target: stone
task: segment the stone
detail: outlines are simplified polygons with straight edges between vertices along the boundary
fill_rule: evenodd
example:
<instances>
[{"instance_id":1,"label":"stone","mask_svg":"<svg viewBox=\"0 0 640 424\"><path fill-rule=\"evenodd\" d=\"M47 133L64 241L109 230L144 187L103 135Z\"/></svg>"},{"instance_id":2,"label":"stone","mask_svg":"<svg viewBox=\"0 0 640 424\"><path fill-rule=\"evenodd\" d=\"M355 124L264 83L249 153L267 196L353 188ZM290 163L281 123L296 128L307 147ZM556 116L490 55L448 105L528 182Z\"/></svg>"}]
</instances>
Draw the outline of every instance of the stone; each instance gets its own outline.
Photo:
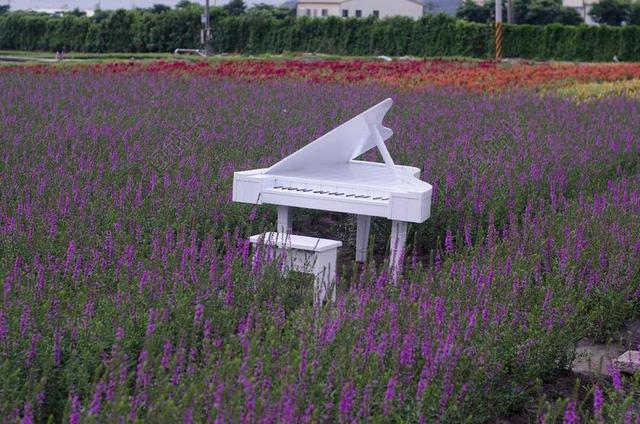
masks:
<instances>
[{"instance_id":1,"label":"stone","mask_svg":"<svg viewBox=\"0 0 640 424\"><path fill-rule=\"evenodd\" d=\"M628 350L621 355L612 362L621 372L632 374L640 369L640 352L638 351Z\"/></svg>"},{"instance_id":2,"label":"stone","mask_svg":"<svg viewBox=\"0 0 640 424\"><path fill-rule=\"evenodd\" d=\"M572 371L576 373L585 374L597 374L608 375L609 366L614 359L617 358L622 350L617 346L609 344L597 344L586 339L579 342L576 351L576 357L572 365Z\"/></svg>"}]
</instances>

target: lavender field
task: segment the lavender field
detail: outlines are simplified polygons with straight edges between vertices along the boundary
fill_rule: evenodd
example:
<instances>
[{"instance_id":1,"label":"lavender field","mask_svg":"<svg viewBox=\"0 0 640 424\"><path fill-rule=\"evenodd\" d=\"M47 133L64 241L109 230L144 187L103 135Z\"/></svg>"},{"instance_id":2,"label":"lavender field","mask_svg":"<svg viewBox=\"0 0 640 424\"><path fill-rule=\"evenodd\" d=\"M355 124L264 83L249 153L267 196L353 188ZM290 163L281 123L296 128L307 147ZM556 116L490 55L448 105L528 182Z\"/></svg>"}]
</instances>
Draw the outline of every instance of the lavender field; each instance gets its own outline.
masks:
<instances>
[{"instance_id":1,"label":"lavender field","mask_svg":"<svg viewBox=\"0 0 640 424\"><path fill-rule=\"evenodd\" d=\"M637 314L640 291L640 101L620 95L582 103L524 90L482 95L444 87L409 91L374 85L317 84L291 81L241 82L150 74L34 73L0 73L0 282L0 422L241 422L484 422L510 418L536 401L537 388L571 366L577 341L586 336L604 340ZM419 167L434 189L432 219L410 228L410 245L401 279L390 279L384 262L389 231L384 219L374 223L372 260L360 268L353 263L354 217L296 211L294 227L302 232L340 238L345 242L336 305L312 306L309 282L296 276L281 277L278 260L254 261L246 237L275 227L275 209L230 203L233 171L268 166L387 96L397 103L385 122L396 134L387 144L396 163ZM638 404L621 407L608 397L598 409L579 409L568 399L564 422L640 419ZM555 422L541 410L532 420Z\"/></svg>"}]
</instances>

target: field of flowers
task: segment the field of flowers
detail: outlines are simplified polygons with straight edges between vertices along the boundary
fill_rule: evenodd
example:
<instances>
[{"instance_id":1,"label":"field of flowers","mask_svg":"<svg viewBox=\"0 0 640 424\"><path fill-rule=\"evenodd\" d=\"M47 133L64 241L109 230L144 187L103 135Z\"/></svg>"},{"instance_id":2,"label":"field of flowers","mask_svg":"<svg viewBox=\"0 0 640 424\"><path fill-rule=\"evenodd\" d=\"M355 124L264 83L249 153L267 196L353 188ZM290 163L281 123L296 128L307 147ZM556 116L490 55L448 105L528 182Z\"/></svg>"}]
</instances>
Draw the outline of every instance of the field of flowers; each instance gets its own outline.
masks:
<instances>
[{"instance_id":1,"label":"field of flowers","mask_svg":"<svg viewBox=\"0 0 640 424\"><path fill-rule=\"evenodd\" d=\"M599 64L559 63L531 63L527 62L505 63L493 61L447 60L398 60L390 62L367 60L325 60L317 58L291 60L256 60L237 59L213 61L170 61L166 60L105 62L82 66L74 65L71 72L120 73L149 73L179 76L205 76L217 79L259 81L286 79L302 80L320 83L372 83L404 88L417 88L434 85L463 88L475 91L494 91L516 88L538 89L542 87L564 87L573 83L612 82L640 78L640 64L635 63ZM31 72L54 73L70 71L62 67L54 67L47 65L32 65ZM0 72L22 72L24 66L12 67L0 67Z\"/></svg>"},{"instance_id":2,"label":"field of flowers","mask_svg":"<svg viewBox=\"0 0 640 424\"><path fill-rule=\"evenodd\" d=\"M638 313L640 281L640 103L634 96L610 95L584 102L515 88L530 84L519 75L508 91L469 91L470 84L424 84L420 90L405 90L392 83L348 84L350 70L330 79L260 78L238 75L212 79L209 70L175 73L170 69L196 65L153 63L70 67L0 67L0 176L0 422L8 422L347 422L484 422L512 416L536 401L540 385L570 367L576 343L585 336L604 339ZM409 252L401 279L391 280L382 261L389 230L384 219L374 223L374 259L362 267L354 266L352 252L342 258L337 304L313 307L308 281L296 275L281 277L278 258L253 260L246 236L274 227L275 210L230 203L232 171L268 166L358 112L388 96L397 103L385 122L396 134L387 146L397 163L418 166L435 189L431 220L411 228ZM640 419L637 384L615 380L591 388L588 400L562 399L542 406L532 420L564 422ZM352 241L353 217L299 212L293 227ZM599 65L583 81L638 78L640 67ZM501 69L499 64L460 65L465 67Z\"/></svg>"},{"instance_id":3,"label":"field of flowers","mask_svg":"<svg viewBox=\"0 0 640 424\"><path fill-rule=\"evenodd\" d=\"M600 98L608 96L617 96L640 97L640 79L631 79L629 80L602 82L574 83L556 89L555 93L561 96L573 98L579 101L588 101L595 98Z\"/></svg>"}]
</instances>

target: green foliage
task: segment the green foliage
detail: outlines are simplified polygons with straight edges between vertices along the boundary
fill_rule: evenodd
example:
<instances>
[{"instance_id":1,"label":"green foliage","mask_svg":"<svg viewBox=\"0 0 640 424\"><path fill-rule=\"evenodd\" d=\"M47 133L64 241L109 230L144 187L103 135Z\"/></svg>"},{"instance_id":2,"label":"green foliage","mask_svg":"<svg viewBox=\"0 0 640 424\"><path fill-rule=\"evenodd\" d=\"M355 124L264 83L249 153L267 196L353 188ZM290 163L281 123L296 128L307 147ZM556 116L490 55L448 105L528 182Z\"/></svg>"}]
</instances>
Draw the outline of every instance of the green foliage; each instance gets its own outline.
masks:
<instances>
[{"instance_id":1,"label":"green foliage","mask_svg":"<svg viewBox=\"0 0 640 424\"><path fill-rule=\"evenodd\" d=\"M227 10L227 11L229 15L234 16L238 16L243 14L246 10L246 6L243 0L230 0L228 4L223 7Z\"/></svg>"},{"instance_id":2,"label":"green foliage","mask_svg":"<svg viewBox=\"0 0 640 424\"><path fill-rule=\"evenodd\" d=\"M294 18L285 9L259 5L238 16L232 16L228 8L213 8L211 12L214 51L254 54L308 51L344 55L412 55L422 57L445 56L463 56L490 59L493 55L493 25L468 22L443 15L428 15L418 20L398 17L386 19L346 19L331 17L326 19ZM99 52L170 52L177 48L199 48L202 7L195 3L181 1L175 9L167 10L161 8L131 10L99 11L91 18L69 14L62 17L22 12L15 12L0 16L0 49ZM542 12L543 4L554 5L556 12L554 25L505 25L505 48L507 57L589 61L610 61L613 56L625 61L640 61L640 26L628 25L621 27L574 25L561 25L558 21L575 24L574 12L567 12L552 0L516 0L516 20L543 24L548 17ZM472 5L464 3L465 16L472 16ZM492 15L488 9L476 19ZM636 7L634 19L640 21L640 13ZM526 2L528 6L524 9L518 6ZM517 11L527 10L524 15Z\"/></svg>"},{"instance_id":3,"label":"green foliage","mask_svg":"<svg viewBox=\"0 0 640 424\"><path fill-rule=\"evenodd\" d=\"M3 14L9 13L10 10L10 6L8 5L0 5L0 15L5 15Z\"/></svg>"},{"instance_id":4,"label":"green foliage","mask_svg":"<svg viewBox=\"0 0 640 424\"><path fill-rule=\"evenodd\" d=\"M515 2L516 22L535 25L545 25L555 23L570 25L580 25L583 21L578 12L573 9L567 7L563 7L561 1L555 0L518 0Z\"/></svg>"},{"instance_id":5,"label":"green foliage","mask_svg":"<svg viewBox=\"0 0 640 424\"><path fill-rule=\"evenodd\" d=\"M294 8L291 8L275 6L263 3L259 3L247 10L247 14L260 15L265 17L269 17L279 19L283 19L289 17L294 17L296 12Z\"/></svg>"},{"instance_id":6,"label":"green foliage","mask_svg":"<svg viewBox=\"0 0 640 424\"><path fill-rule=\"evenodd\" d=\"M577 379L574 386L573 393L569 396L556 399L550 399L545 395L540 400L537 414L539 423L550 424L561 422L571 422L564 418L571 414L577 420L572 422L595 423L617 423L638 422L640 415L638 408L638 398L640 394L640 373L636 372L633 376L620 375L620 385L616 388L616 384L603 377L592 377L593 381L583 381Z\"/></svg>"},{"instance_id":7,"label":"green foliage","mask_svg":"<svg viewBox=\"0 0 640 424\"><path fill-rule=\"evenodd\" d=\"M492 14L491 10L488 5L482 4L483 5L478 4L472 0L465 0L459 7L456 12L456 18L463 19L469 22L483 23L488 22L491 18Z\"/></svg>"},{"instance_id":8,"label":"green foliage","mask_svg":"<svg viewBox=\"0 0 640 424\"><path fill-rule=\"evenodd\" d=\"M515 21L520 24L545 25L556 23L568 25L578 25L582 22L582 18L574 9L562 6L561 2L557 0L514 0ZM495 1L490 0L481 5L477 4L471 0L466 0L459 8L456 15L459 19L464 19L470 22L484 23L494 19ZM503 6L503 15L507 15L506 6Z\"/></svg>"},{"instance_id":9,"label":"green foliage","mask_svg":"<svg viewBox=\"0 0 640 424\"><path fill-rule=\"evenodd\" d=\"M631 5L628 23L630 25L640 25L640 1L637 1Z\"/></svg>"},{"instance_id":10,"label":"green foliage","mask_svg":"<svg viewBox=\"0 0 640 424\"><path fill-rule=\"evenodd\" d=\"M589 13L589 14L597 23L618 26L628 21L630 16L631 6L630 2L627 0L602 0L602 1L595 3Z\"/></svg>"},{"instance_id":11,"label":"green foliage","mask_svg":"<svg viewBox=\"0 0 640 424\"><path fill-rule=\"evenodd\" d=\"M163 4L154 4L151 8L147 9L152 13L158 14L170 11L171 9L170 7Z\"/></svg>"},{"instance_id":12,"label":"green foliage","mask_svg":"<svg viewBox=\"0 0 640 424\"><path fill-rule=\"evenodd\" d=\"M181 0L176 4L175 8L178 9L192 9L203 10L202 6L198 3L196 2L192 2L188 0Z\"/></svg>"},{"instance_id":13,"label":"green foliage","mask_svg":"<svg viewBox=\"0 0 640 424\"><path fill-rule=\"evenodd\" d=\"M65 13L65 15L69 15L79 17L86 16L86 13L82 11L78 8L76 7L70 12Z\"/></svg>"}]
</instances>

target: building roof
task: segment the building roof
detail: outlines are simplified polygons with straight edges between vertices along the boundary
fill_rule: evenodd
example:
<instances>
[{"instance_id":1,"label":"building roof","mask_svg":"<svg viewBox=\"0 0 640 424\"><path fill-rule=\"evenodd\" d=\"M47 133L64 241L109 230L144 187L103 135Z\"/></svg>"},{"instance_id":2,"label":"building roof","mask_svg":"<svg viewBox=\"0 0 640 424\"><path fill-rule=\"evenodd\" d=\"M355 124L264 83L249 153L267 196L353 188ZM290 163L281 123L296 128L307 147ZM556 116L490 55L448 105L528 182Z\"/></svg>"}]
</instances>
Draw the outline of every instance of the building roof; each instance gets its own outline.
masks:
<instances>
[{"instance_id":1,"label":"building roof","mask_svg":"<svg viewBox=\"0 0 640 424\"><path fill-rule=\"evenodd\" d=\"M298 4L313 3L319 3L338 4L344 3L350 0L298 0L297 2ZM422 6L424 4L419 0L405 0L407 1L418 4ZM397 1L395 0L389 0L392 1Z\"/></svg>"},{"instance_id":2,"label":"building roof","mask_svg":"<svg viewBox=\"0 0 640 424\"><path fill-rule=\"evenodd\" d=\"M298 0L297 2L298 4L311 3L323 3L336 4L340 4L345 2L349 0Z\"/></svg>"}]
</instances>

